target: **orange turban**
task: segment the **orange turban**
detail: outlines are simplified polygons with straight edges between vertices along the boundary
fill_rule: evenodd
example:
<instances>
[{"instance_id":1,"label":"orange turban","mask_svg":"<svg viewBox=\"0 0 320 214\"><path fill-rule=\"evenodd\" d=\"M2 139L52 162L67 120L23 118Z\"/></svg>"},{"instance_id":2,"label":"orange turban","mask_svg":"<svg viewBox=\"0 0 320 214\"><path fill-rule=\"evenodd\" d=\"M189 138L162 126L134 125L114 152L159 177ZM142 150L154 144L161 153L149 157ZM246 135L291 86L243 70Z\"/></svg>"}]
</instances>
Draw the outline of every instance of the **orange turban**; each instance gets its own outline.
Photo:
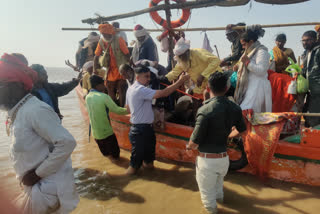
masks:
<instances>
[{"instance_id":1,"label":"orange turban","mask_svg":"<svg viewBox=\"0 0 320 214\"><path fill-rule=\"evenodd\" d=\"M110 24L100 24L98 28L100 32L100 33L114 35L115 33L114 27Z\"/></svg>"},{"instance_id":2,"label":"orange turban","mask_svg":"<svg viewBox=\"0 0 320 214\"><path fill-rule=\"evenodd\" d=\"M320 32L320 25L316 25L315 28L316 32Z\"/></svg>"}]
</instances>

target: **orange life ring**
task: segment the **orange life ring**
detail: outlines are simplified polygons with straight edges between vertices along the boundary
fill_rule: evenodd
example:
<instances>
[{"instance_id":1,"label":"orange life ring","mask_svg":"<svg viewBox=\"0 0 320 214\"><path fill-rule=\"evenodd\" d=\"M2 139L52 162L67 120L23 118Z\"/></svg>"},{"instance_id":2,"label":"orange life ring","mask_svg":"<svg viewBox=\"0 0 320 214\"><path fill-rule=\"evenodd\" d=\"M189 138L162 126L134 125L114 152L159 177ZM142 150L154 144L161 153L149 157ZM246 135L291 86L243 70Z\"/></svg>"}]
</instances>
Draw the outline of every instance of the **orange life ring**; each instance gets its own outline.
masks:
<instances>
[{"instance_id":1,"label":"orange life ring","mask_svg":"<svg viewBox=\"0 0 320 214\"><path fill-rule=\"evenodd\" d=\"M176 28L181 26L187 22L191 14L190 9L183 9L182 11L182 15L178 20L172 21L171 22L171 26L172 28ZM150 12L150 14L153 20L157 23L165 28L168 28L166 20L160 17L157 11L152 11L154 12ZM158 3L162 1L163 0L151 0L149 4L149 8L156 6ZM172 0L178 3L186 2L186 0Z\"/></svg>"}]
</instances>

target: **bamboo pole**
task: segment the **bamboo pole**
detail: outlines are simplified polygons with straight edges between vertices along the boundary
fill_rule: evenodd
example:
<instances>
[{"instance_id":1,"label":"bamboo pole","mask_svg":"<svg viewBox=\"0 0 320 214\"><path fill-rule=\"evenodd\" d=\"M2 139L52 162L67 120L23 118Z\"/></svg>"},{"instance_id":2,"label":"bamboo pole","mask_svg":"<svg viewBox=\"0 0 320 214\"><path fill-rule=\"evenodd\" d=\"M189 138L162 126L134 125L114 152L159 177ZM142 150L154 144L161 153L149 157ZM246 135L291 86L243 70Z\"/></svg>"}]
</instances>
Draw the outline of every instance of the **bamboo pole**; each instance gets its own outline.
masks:
<instances>
[{"instance_id":1,"label":"bamboo pole","mask_svg":"<svg viewBox=\"0 0 320 214\"><path fill-rule=\"evenodd\" d=\"M261 25L262 28L268 28L285 27L302 26L319 25L320 23L320 22L306 22L302 23L293 23L275 24L271 24ZM223 31L227 28L225 27L214 27L210 28L175 28L174 31ZM62 28L62 30L67 31L98 31L98 29L96 28ZM147 31L152 32L160 32L163 30L159 29L147 29ZM238 26L231 28L234 30L243 29L246 27L244 26ZM116 29L119 31L133 31L133 29Z\"/></svg>"},{"instance_id":2,"label":"bamboo pole","mask_svg":"<svg viewBox=\"0 0 320 214\"><path fill-rule=\"evenodd\" d=\"M197 1L187 2L175 4L165 5L167 4L158 5L153 7L140 10L132 12L106 17L90 18L82 20L82 23L92 24L103 21L111 21L136 16L147 13L155 11L170 9L183 9L188 8L190 9L201 8L220 5L218 3L222 3L226 0L200 0L202 1ZM246 4L250 1L248 0L248 1L244 3ZM243 3L239 5L244 5Z\"/></svg>"},{"instance_id":3,"label":"bamboo pole","mask_svg":"<svg viewBox=\"0 0 320 214\"><path fill-rule=\"evenodd\" d=\"M320 117L320 113L296 113L297 116L301 116L316 117Z\"/></svg>"},{"instance_id":4,"label":"bamboo pole","mask_svg":"<svg viewBox=\"0 0 320 214\"><path fill-rule=\"evenodd\" d=\"M171 21L171 11L172 10L168 9L165 10L166 15L166 19L169 32L168 35L169 36L168 40L169 44L168 51L169 59L171 63L171 64L172 69L175 65L174 64L173 55L174 57L173 50L174 46L173 42L173 38L170 32L172 30ZM166 8L169 8L170 5L169 0L165 0L165 5L169 6Z\"/></svg>"}]
</instances>

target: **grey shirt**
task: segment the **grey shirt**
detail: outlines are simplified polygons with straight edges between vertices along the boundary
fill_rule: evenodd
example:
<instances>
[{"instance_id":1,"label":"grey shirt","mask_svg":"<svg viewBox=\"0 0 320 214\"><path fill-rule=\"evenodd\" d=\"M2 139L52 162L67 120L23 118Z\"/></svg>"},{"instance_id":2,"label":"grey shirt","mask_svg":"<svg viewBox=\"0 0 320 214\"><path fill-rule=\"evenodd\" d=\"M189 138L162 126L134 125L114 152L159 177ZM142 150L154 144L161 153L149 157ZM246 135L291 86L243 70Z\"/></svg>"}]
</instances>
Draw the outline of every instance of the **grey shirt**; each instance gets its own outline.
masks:
<instances>
[{"instance_id":1,"label":"grey shirt","mask_svg":"<svg viewBox=\"0 0 320 214\"><path fill-rule=\"evenodd\" d=\"M152 108L152 101L153 97L156 92L157 91L146 87L142 85L138 82L136 81L135 83L128 88L126 96L126 104L129 106L131 114L130 122L133 124L152 124L154 120L154 114Z\"/></svg>"}]
</instances>

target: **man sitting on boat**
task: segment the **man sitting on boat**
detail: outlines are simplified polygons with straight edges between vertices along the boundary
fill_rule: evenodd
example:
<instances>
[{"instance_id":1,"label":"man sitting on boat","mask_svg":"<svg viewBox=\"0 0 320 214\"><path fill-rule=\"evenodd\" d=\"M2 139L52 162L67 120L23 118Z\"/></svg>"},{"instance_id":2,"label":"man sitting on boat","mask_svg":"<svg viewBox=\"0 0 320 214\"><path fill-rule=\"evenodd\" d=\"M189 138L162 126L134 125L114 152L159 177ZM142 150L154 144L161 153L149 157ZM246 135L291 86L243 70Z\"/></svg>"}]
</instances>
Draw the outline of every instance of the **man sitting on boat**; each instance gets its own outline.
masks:
<instances>
[{"instance_id":1,"label":"man sitting on boat","mask_svg":"<svg viewBox=\"0 0 320 214\"><path fill-rule=\"evenodd\" d=\"M203 93L206 89L208 77L213 73L217 71L222 72L220 66L220 62L219 58L215 56L211 53L204 49L190 49L190 41L186 40L182 38L176 43L174 51L175 57L177 61L177 65L173 68L174 69L165 76L171 82L177 79L182 72L187 72L190 76L192 82L190 87L191 87L193 95L196 97L203 99Z\"/></svg>"},{"instance_id":2,"label":"man sitting on boat","mask_svg":"<svg viewBox=\"0 0 320 214\"><path fill-rule=\"evenodd\" d=\"M217 204L216 202L223 202L224 195L223 190L223 185L224 177L227 173L229 165L229 158L227 154L227 144L228 136L233 137L246 130L246 125L243 119L241 108L236 104L228 99L225 95L230 86L228 75L218 72L217 72L210 75L209 79L210 97L198 111L196 121L196 125L186 149L199 149L199 156L197 157L196 178L199 188L202 202L207 211L212 214L218 213ZM236 129L233 128L234 125Z\"/></svg>"},{"instance_id":3,"label":"man sitting on boat","mask_svg":"<svg viewBox=\"0 0 320 214\"><path fill-rule=\"evenodd\" d=\"M309 91L307 95L307 100L305 105L304 110L310 113L320 113L320 86L319 88L320 82L320 45L317 41L317 35L315 31L308 31L303 34L302 38L302 42L303 46L306 51L306 60L304 60L303 69L303 75L308 79L309 83ZM306 121L305 125L308 127L313 127L320 124L320 117L306 117Z\"/></svg>"},{"instance_id":4,"label":"man sitting on boat","mask_svg":"<svg viewBox=\"0 0 320 214\"><path fill-rule=\"evenodd\" d=\"M131 157L130 161L130 165L127 171L127 174L135 174L142 165L147 168L153 168L153 162L155 159L155 153L156 139L153 127L154 118L154 114L152 108L152 100L157 98L166 97L172 93L189 79L189 75L181 75L178 81L172 85L162 90L154 90L147 87L150 82L150 71L148 67L141 65L135 68L136 80L133 85L129 87L127 92L126 99L126 103L128 104L131 114L130 121L132 125L130 129L129 138L132 145Z\"/></svg>"},{"instance_id":5,"label":"man sitting on boat","mask_svg":"<svg viewBox=\"0 0 320 214\"><path fill-rule=\"evenodd\" d=\"M105 83L109 96L116 102L116 92L119 96L119 103L122 108L125 104L125 95L127 86L125 80L120 74L118 69L120 65L129 62L129 51L125 42L122 38L115 35L116 33L114 27L107 23L99 25L99 30L103 37L99 42L97 48L95 52L94 65L94 73L98 74L96 69L100 66L97 65L100 63L101 67L105 67L107 70L105 79Z\"/></svg>"},{"instance_id":6,"label":"man sitting on boat","mask_svg":"<svg viewBox=\"0 0 320 214\"><path fill-rule=\"evenodd\" d=\"M274 63L273 67L271 69L277 71L275 72L280 73L289 74L284 70L290 65L289 60L289 56L296 64L296 59L294 53L292 49L284 47L286 43L287 39L285 34L280 34L278 35L277 35L275 43L276 43L276 46L272 49L274 50L270 51L271 59L272 63Z\"/></svg>"},{"instance_id":7,"label":"man sitting on boat","mask_svg":"<svg viewBox=\"0 0 320 214\"><path fill-rule=\"evenodd\" d=\"M113 160L119 159L120 154L120 150L118 144L117 138L113 132L109 117L109 112L113 112L117 114L124 115L128 113L126 108L122 108L116 105L109 95L104 93L105 90L104 81L101 77L97 75L90 76L90 80L92 88L89 93L86 97L86 105L88 112L91 126L92 134L95 140L98 145L101 152L104 156L109 157Z\"/></svg>"},{"instance_id":8,"label":"man sitting on boat","mask_svg":"<svg viewBox=\"0 0 320 214\"><path fill-rule=\"evenodd\" d=\"M10 156L12 160L15 173L23 188L23 192L16 202L20 209L20 213L69 213L76 208L79 201L76 191L75 186L72 165L70 156L76 146L76 141L68 131L62 126L59 118L51 107L30 94L30 92L37 77L37 73L28 67L26 58L19 54L19 58L5 53L0 60L0 107L4 110L8 111L8 118L6 123L8 136L12 130L12 143L10 151Z\"/></svg>"},{"instance_id":9,"label":"man sitting on boat","mask_svg":"<svg viewBox=\"0 0 320 214\"><path fill-rule=\"evenodd\" d=\"M53 108L60 118L61 120L63 117L60 112L58 98L66 95L70 92L78 85L81 78L82 73L79 73L79 75L77 78L73 78L71 81L60 84L58 83L49 83L48 81L48 77L47 72L43 66L39 64L34 64L29 67L38 73L38 79L36 83L35 81L34 87L32 90L32 94L42 101L46 103Z\"/></svg>"}]
</instances>

